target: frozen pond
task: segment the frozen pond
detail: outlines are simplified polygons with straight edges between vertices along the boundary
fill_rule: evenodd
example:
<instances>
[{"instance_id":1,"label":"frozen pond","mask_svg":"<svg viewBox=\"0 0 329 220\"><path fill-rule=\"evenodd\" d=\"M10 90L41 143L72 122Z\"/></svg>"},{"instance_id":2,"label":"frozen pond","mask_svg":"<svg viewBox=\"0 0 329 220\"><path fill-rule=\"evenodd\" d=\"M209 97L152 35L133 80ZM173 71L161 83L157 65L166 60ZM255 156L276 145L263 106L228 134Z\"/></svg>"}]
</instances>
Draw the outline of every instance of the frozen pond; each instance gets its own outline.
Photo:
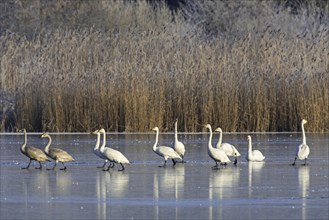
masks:
<instances>
[{"instance_id":1,"label":"frozen pond","mask_svg":"<svg viewBox=\"0 0 329 220\"><path fill-rule=\"evenodd\" d=\"M96 135L88 134L51 134L53 141L52 146L65 149L77 160L67 164L67 171L59 171L60 163L55 171L44 169L54 164L45 162L42 170L33 169L37 164L33 161L29 170L19 168L27 165L29 159L20 152L19 148L23 141L23 134L0 135L0 166L1 170L0 211L0 219L328 219L329 194L328 159L329 135L306 133L307 141L311 151L307 166L302 166L299 160L296 166L289 166L293 162L295 147L301 143L301 133L283 134L252 134L254 149L260 149L266 157L265 163L249 163L244 159L247 148L246 134L223 134L223 141L234 144L241 154L236 167L232 164L218 170L211 170L214 163L207 154L208 134L179 134L179 139L185 144L187 164L178 164L173 168L170 160L166 168L158 168L164 161L152 151L155 133L145 134L108 134L108 146L118 149L133 163L123 172L118 172L120 165L109 171L103 171L98 167L104 162L93 154L93 150L96 140ZM47 141L40 138L40 134L28 134L28 146L44 147ZM160 134L159 143L169 145L173 142L174 134ZM215 134L213 144L217 141L218 134Z\"/></svg>"}]
</instances>

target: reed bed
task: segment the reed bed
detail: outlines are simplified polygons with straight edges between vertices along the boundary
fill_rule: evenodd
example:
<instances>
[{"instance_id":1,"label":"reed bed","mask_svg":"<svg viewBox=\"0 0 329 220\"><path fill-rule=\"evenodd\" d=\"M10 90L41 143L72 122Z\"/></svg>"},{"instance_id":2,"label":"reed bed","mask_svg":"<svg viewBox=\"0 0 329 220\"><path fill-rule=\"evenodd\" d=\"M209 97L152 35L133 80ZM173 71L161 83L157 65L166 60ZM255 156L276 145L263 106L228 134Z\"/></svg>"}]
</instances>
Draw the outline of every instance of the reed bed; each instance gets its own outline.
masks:
<instances>
[{"instance_id":1,"label":"reed bed","mask_svg":"<svg viewBox=\"0 0 329 220\"><path fill-rule=\"evenodd\" d=\"M6 33L0 36L1 50L1 90L15 94L15 119L13 126L35 131L47 131L66 132L89 131L103 127L110 131L148 131L155 126L159 126L162 131L173 131L173 119L179 118L179 131L191 132L204 130L202 125L208 123L230 132L247 131L299 131L301 119L305 118L309 121L306 131L321 132L329 132L329 39L325 31L317 37L316 41L305 38L288 38L283 34L275 32L265 31L260 34L251 32L234 39L219 36L206 40L202 28L195 28L178 13L173 21L171 11L163 5L157 8L151 7L146 2L127 6L119 2L124 9L121 16L127 17L126 24L104 31L92 28L74 29L57 28L51 31L40 31L32 40L16 33ZM122 22L122 18L116 18ZM5 129L3 124L1 130Z\"/></svg>"}]
</instances>

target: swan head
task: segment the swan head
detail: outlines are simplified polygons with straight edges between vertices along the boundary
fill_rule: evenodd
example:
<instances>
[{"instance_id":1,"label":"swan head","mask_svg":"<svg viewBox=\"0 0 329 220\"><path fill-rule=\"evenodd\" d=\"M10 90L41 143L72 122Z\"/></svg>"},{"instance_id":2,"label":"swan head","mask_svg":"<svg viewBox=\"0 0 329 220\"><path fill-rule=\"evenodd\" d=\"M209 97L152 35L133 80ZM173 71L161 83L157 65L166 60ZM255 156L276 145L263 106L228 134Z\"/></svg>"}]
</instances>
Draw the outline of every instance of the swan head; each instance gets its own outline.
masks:
<instances>
[{"instance_id":1,"label":"swan head","mask_svg":"<svg viewBox=\"0 0 329 220\"><path fill-rule=\"evenodd\" d=\"M177 123L178 122L178 118L177 117L174 121L174 123Z\"/></svg>"},{"instance_id":2,"label":"swan head","mask_svg":"<svg viewBox=\"0 0 329 220\"><path fill-rule=\"evenodd\" d=\"M251 141L251 136L249 134L247 137L248 142L250 139Z\"/></svg>"},{"instance_id":3,"label":"swan head","mask_svg":"<svg viewBox=\"0 0 329 220\"><path fill-rule=\"evenodd\" d=\"M222 129L221 128L217 128L216 127L215 132L222 132Z\"/></svg>"},{"instance_id":4,"label":"swan head","mask_svg":"<svg viewBox=\"0 0 329 220\"><path fill-rule=\"evenodd\" d=\"M105 129L103 128L102 128L98 131L101 133L105 133Z\"/></svg>"},{"instance_id":5,"label":"swan head","mask_svg":"<svg viewBox=\"0 0 329 220\"><path fill-rule=\"evenodd\" d=\"M48 133L45 133L41 135L41 138L46 138L50 137Z\"/></svg>"},{"instance_id":6,"label":"swan head","mask_svg":"<svg viewBox=\"0 0 329 220\"><path fill-rule=\"evenodd\" d=\"M99 133L99 130L95 130L94 132L90 132L90 134L95 134Z\"/></svg>"},{"instance_id":7,"label":"swan head","mask_svg":"<svg viewBox=\"0 0 329 220\"><path fill-rule=\"evenodd\" d=\"M151 129L154 131L159 131L159 128L157 127L155 127Z\"/></svg>"},{"instance_id":8,"label":"swan head","mask_svg":"<svg viewBox=\"0 0 329 220\"><path fill-rule=\"evenodd\" d=\"M206 124L205 126L204 124L204 127L210 129L211 131L211 125L210 124Z\"/></svg>"},{"instance_id":9,"label":"swan head","mask_svg":"<svg viewBox=\"0 0 329 220\"><path fill-rule=\"evenodd\" d=\"M22 133L26 133L26 129L25 128L23 129L18 129L17 132Z\"/></svg>"},{"instance_id":10,"label":"swan head","mask_svg":"<svg viewBox=\"0 0 329 220\"><path fill-rule=\"evenodd\" d=\"M307 120L303 119L302 122L302 124L306 124L307 122Z\"/></svg>"}]
</instances>

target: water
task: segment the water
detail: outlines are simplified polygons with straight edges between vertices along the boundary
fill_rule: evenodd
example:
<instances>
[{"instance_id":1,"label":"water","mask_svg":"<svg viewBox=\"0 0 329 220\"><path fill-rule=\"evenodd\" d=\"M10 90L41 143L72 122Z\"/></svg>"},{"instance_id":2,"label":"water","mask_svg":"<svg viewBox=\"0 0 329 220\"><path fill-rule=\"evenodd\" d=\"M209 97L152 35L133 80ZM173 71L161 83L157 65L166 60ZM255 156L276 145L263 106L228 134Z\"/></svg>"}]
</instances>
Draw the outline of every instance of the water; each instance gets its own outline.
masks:
<instances>
[{"instance_id":1,"label":"water","mask_svg":"<svg viewBox=\"0 0 329 220\"><path fill-rule=\"evenodd\" d=\"M0 219L169 219L328 219L329 194L328 153L329 139L328 134L307 134L307 142L311 150L308 166L302 166L299 160L296 166L289 166L293 162L295 146L301 144L301 134L253 134L253 148L262 151L266 158L265 163L249 163L244 159L247 148L246 134L223 134L223 140L235 145L242 155L239 159L236 167L231 164L219 170L211 170L214 163L207 155L208 134L180 134L179 139L186 145L186 164L178 164L173 168L170 160L166 168L158 168L164 161L152 151L155 134L108 134L108 146L121 150L132 163L124 172L118 172L119 165L107 173L96 167L104 163L92 153L96 136L89 134L52 134L53 146L61 148L69 152L77 161L67 164L68 171L55 170L51 172L44 167L51 167L54 163L44 163L43 170L35 170L33 161L29 170L23 170L19 167L26 166L29 160L18 150L23 141L23 135L0 135L1 144L0 165L1 170ZM28 146L45 147L46 140L40 139L40 135L28 135ZM160 134L159 144L171 145L173 138L173 134Z\"/></svg>"}]
</instances>

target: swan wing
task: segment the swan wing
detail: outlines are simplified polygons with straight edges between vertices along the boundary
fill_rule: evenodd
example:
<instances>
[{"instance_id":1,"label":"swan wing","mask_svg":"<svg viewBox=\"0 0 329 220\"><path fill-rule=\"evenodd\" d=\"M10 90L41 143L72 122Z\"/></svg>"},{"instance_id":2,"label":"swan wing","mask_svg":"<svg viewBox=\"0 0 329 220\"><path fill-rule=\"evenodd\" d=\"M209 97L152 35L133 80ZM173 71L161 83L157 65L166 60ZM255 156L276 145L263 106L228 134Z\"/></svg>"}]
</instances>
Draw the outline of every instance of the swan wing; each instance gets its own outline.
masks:
<instances>
[{"instance_id":1,"label":"swan wing","mask_svg":"<svg viewBox=\"0 0 329 220\"><path fill-rule=\"evenodd\" d=\"M165 157L173 159L179 158L177 159L182 159L180 155L172 148L167 146L160 146L158 147L157 148L156 153L157 153L161 156L167 158Z\"/></svg>"},{"instance_id":2,"label":"swan wing","mask_svg":"<svg viewBox=\"0 0 329 220\"><path fill-rule=\"evenodd\" d=\"M307 158L310 152L308 145L304 144L300 144L302 145L299 145L298 149L298 153L296 154L300 160L308 159Z\"/></svg>"},{"instance_id":3,"label":"swan wing","mask_svg":"<svg viewBox=\"0 0 329 220\"><path fill-rule=\"evenodd\" d=\"M175 141L174 145L174 149L180 156L184 156L185 152L185 147L183 143L179 141Z\"/></svg>"},{"instance_id":4,"label":"swan wing","mask_svg":"<svg viewBox=\"0 0 329 220\"><path fill-rule=\"evenodd\" d=\"M32 159L39 161L49 161L48 157L47 156L41 149L34 147L27 147L26 154Z\"/></svg>"},{"instance_id":5,"label":"swan wing","mask_svg":"<svg viewBox=\"0 0 329 220\"><path fill-rule=\"evenodd\" d=\"M222 163L227 163L231 162L227 155L226 154L222 149L212 148L209 155L210 157L217 161L220 161Z\"/></svg>"},{"instance_id":6,"label":"swan wing","mask_svg":"<svg viewBox=\"0 0 329 220\"><path fill-rule=\"evenodd\" d=\"M232 144L226 143L222 143L220 147L219 148L223 150L226 154L228 156L232 156L236 157L240 156L240 154L237 150Z\"/></svg>"},{"instance_id":7,"label":"swan wing","mask_svg":"<svg viewBox=\"0 0 329 220\"><path fill-rule=\"evenodd\" d=\"M231 145L234 152L234 155L237 157L241 156L241 155L237 149L232 145Z\"/></svg>"},{"instance_id":8,"label":"swan wing","mask_svg":"<svg viewBox=\"0 0 329 220\"><path fill-rule=\"evenodd\" d=\"M265 156L258 150L253 150L252 153L252 161L263 161L265 158Z\"/></svg>"},{"instance_id":9,"label":"swan wing","mask_svg":"<svg viewBox=\"0 0 329 220\"><path fill-rule=\"evenodd\" d=\"M52 159L57 160L61 162L65 162L74 161L73 157L64 150L57 148L52 148L50 149L49 150L49 155Z\"/></svg>"},{"instance_id":10,"label":"swan wing","mask_svg":"<svg viewBox=\"0 0 329 220\"><path fill-rule=\"evenodd\" d=\"M114 162L119 163L127 164L131 163L129 161L120 151L116 150L113 149L112 153L114 160Z\"/></svg>"},{"instance_id":11,"label":"swan wing","mask_svg":"<svg viewBox=\"0 0 329 220\"><path fill-rule=\"evenodd\" d=\"M114 153L115 155L115 150L111 148L107 147L104 147L106 148L102 151L99 152L108 160L112 162L115 162Z\"/></svg>"}]
</instances>

